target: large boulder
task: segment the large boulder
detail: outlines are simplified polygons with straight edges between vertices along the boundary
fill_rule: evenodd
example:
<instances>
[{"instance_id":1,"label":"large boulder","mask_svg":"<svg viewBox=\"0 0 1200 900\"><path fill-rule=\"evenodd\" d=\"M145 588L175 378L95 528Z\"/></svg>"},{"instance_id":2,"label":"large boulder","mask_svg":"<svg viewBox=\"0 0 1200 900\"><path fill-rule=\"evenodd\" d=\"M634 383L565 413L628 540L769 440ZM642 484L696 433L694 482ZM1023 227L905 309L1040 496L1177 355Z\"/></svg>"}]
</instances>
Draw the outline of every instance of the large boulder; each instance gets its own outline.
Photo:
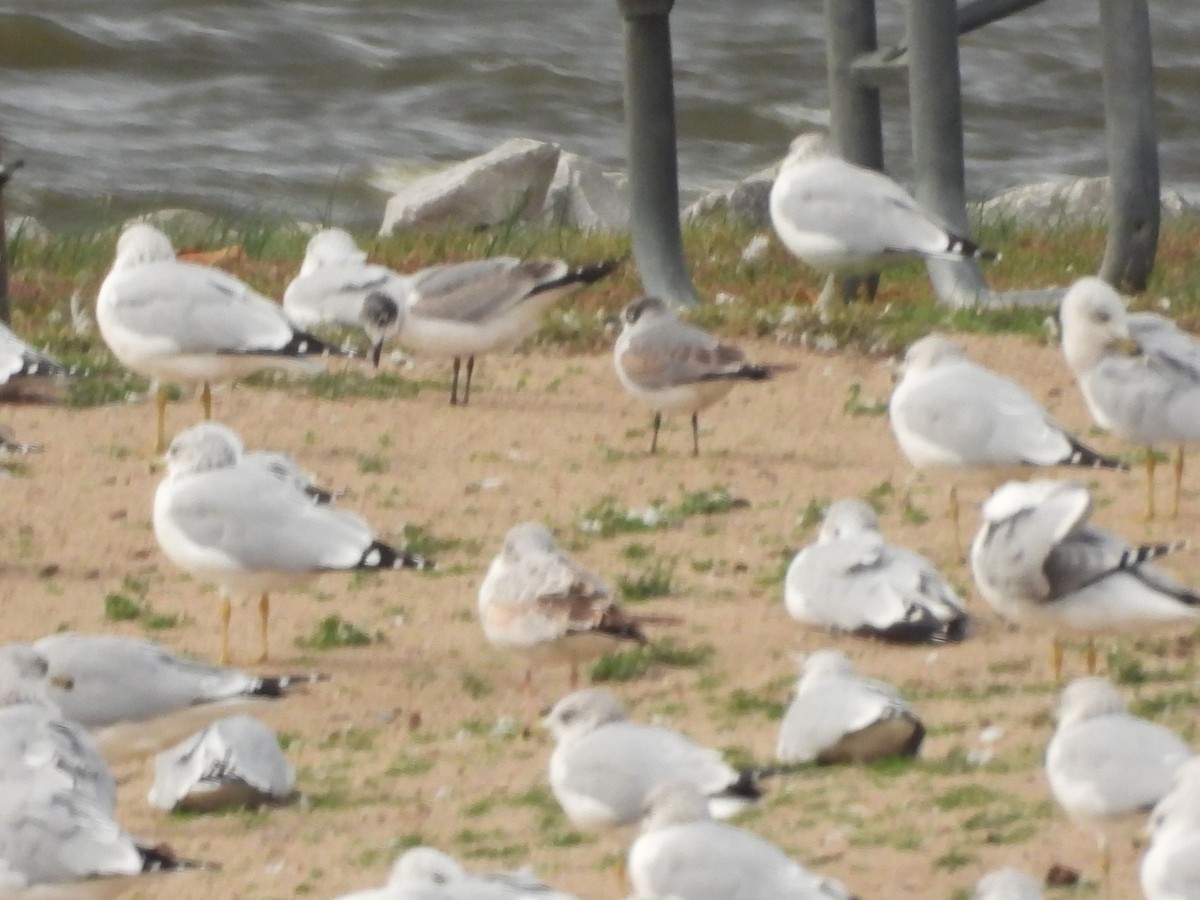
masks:
<instances>
[{"instance_id":1,"label":"large boulder","mask_svg":"<svg viewBox=\"0 0 1200 900\"><path fill-rule=\"evenodd\" d=\"M556 171L547 193L542 216L546 224L573 227L583 230L626 230L629 226L629 199L628 178L624 173L605 171L596 162L564 150L559 157Z\"/></svg>"},{"instance_id":2,"label":"large boulder","mask_svg":"<svg viewBox=\"0 0 1200 900\"><path fill-rule=\"evenodd\" d=\"M548 188L555 174L560 154L559 145L517 137L505 142L491 151L413 180L399 189L388 201L380 234L389 236L396 228L413 227L427 228L438 227L491 225L513 218L536 219L543 211Z\"/></svg>"},{"instance_id":3,"label":"large boulder","mask_svg":"<svg viewBox=\"0 0 1200 900\"><path fill-rule=\"evenodd\" d=\"M984 221L1007 221L1022 225L1046 225L1105 222L1108 214L1109 182L1108 177L1090 177L1064 181L1045 181L1019 186L1004 192L980 205L979 214ZM1195 210L1182 195L1175 191L1166 190L1161 193L1162 214L1168 217L1186 214Z\"/></svg>"},{"instance_id":4,"label":"large boulder","mask_svg":"<svg viewBox=\"0 0 1200 900\"><path fill-rule=\"evenodd\" d=\"M714 216L723 216L744 221L757 227L770 226L769 197L771 188L777 176L779 166L776 164L755 173L729 187L708 192L685 208L683 215L685 221L692 221Z\"/></svg>"}]
</instances>

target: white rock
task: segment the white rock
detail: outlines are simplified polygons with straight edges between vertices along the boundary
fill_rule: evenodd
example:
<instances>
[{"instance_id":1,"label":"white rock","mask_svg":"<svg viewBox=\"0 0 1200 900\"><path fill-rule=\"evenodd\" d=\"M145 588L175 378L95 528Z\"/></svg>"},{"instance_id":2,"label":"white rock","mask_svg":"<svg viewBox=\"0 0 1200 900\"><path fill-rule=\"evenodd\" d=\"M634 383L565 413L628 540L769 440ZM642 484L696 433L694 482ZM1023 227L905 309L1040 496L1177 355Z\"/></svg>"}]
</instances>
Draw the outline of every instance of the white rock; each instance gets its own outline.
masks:
<instances>
[{"instance_id":1,"label":"white rock","mask_svg":"<svg viewBox=\"0 0 1200 900\"><path fill-rule=\"evenodd\" d=\"M710 191L686 207L683 214L684 221L688 222L707 217L723 214L731 218L743 220L755 225L770 226L769 205L769 194L778 172L778 163L753 174L729 187Z\"/></svg>"},{"instance_id":2,"label":"white rock","mask_svg":"<svg viewBox=\"0 0 1200 900\"><path fill-rule=\"evenodd\" d=\"M1016 187L985 202L979 208L980 215L986 221L998 220L1015 222L1019 224L1050 225L1071 222L1093 222L1102 223L1107 219L1108 207L1109 179L1105 177L1092 177L1066 181L1044 181ZM1168 217L1191 213L1195 208L1177 191L1164 190L1161 195L1162 213Z\"/></svg>"},{"instance_id":3,"label":"white rock","mask_svg":"<svg viewBox=\"0 0 1200 900\"><path fill-rule=\"evenodd\" d=\"M568 226L586 230L626 230L629 224L629 201L628 178L624 173L604 171L596 162L567 151L561 151L556 170L547 192L542 217L545 224Z\"/></svg>"},{"instance_id":4,"label":"white rock","mask_svg":"<svg viewBox=\"0 0 1200 900\"><path fill-rule=\"evenodd\" d=\"M504 221L517 212L521 219L534 219L542 213L548 189L557 167L560 151L559 145L522 138L517 138L505 142L486 154L455 164L405 185L388 201L380 234L387 237L397 228L457 225L486 225Z\"/></svg>"}]
</instances>

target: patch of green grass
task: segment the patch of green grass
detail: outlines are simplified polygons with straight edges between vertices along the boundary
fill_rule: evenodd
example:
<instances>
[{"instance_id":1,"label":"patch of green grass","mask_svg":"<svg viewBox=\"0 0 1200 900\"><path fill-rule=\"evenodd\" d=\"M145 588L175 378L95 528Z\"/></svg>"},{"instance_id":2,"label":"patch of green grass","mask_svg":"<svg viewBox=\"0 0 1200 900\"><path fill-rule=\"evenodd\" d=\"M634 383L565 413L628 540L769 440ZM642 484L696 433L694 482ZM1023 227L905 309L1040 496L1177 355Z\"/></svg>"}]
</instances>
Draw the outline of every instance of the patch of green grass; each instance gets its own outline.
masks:
<instances>
[{"instance_id":1,"label":"patch of green grass","mask_svg":"<svg viewBox=\"0 0 1200 900\"><path fill-rule=\"evenodd\" d=\"M886 512L887 503L895 494L894 484L889 480L885 480L868 489L862 498L879 514Z\"/></svg>"},{"instance_id":2,"label":"patch of green grass","mask_svg":"<svg viewBox=\"0 0 1200 900\"><path fill-rule=\"evenodd\" d=\"M350 368L340 371L331 370L338 364L331 362L331 369L309 377L292 379L281 373L273 372L258 373L245 381L253 387L274 388L282 384L311 396L329 400L339 400L352 397L376 400L409 399L416 397L428 383L409 379L389 371L374 371L367 373L356 368Z\"/></svg>"},{"instance_id":3,"label":"patch of green grass","mask_svg":"<svg viewBox=\"0 0 1200 900\"><path fill-rule=\"evenodd\" d=\"M828 509L830 502L828 498L814 498L809 500L805 507L797 518L797 526L802 529L810 529L821 524Z\"/></svg>"},{"instance_id":4,"label":"patch of green grass","mask_svg":"<svg viewBox=\"0 0 1200 900\"><path fill-rule=\"evenodd\" d=\"M622 600L629 603L641 602L654 598L669 596L672 591L674 564L661 560L656 560L652 565L636 574L618 576L617 585Z\"/></svg>"},{"instance_id":5,"label":"patch of green grass","mask_svg":"<svg viewBox=\"0 0 1200 900\"><path fill-rule=\"evenodd\" d=\"M654 549L652 545L638 542L634 542L629 544L621 550L620 555L625 559L634 562L640 562L651 558L654 554Z\"/></svg>"},{"instance_id":6,"label":"patch of green grass","mask_svg":"<svg viewBox=\"0 0 1200 900\"><path fill-rule=\"evenodd\" d=\"M296 639L296 646L305 649L327 650L342 647L367 646L375 640L372 636L357 626L335 614L333 614L320 620L309 637Z\"/></svg>"},{"instance_id":7,"label":"patch of green grass","mask_svg":"<svg viewBox=\"0 0 1200 900\"><path fill-rule=\"evenodd\" d=\"M627 681L643 676L658 666L692 668L704 665L713 657L715 650L711 644L702 644L695 647L682 647L669 640L663 640L606 655L594 663L590 670L590 678L597 683Z\"/></svg>"},{"instance_id":8,"label":"patch of green grass","mask_svg":"<svg viewBox=\"0 0 1200 900\"><path fill-rule=\"evenodd\" d=\"M967 783L955 787L938 796L934 800L934 805L941 810L949 810L962 808L983 806L995 802L1000 798L1000 794L985 786L973 783Z\"/></svg>"},{"instance_id":9,"label":"patch of green grass","mask_svg":"<svg viewBox=\"0 0 1200 900\"><path fill-rule=\"evenodd\" d=\"M370 454L360 454L357 462L359 474L379 474L386 473L390 468L390 460L383 454L372 453Z\"/></svg>"},{"instance_id":10,"label":"patch of green grass","mask_svg":"<svg viewBox=\"0 0 1200 900\"><path fill-rule=\"evenodd\" d=\"M727 513L736 510L750 507L749 500L735 496L726 487L716 486L710 489L685 492L673 511L679 518L688 518L696 516L709 516Z\"/></svg>"},{"instance_id":11,"label":"patch of green grass","mask_svg":"<svg viewBox=\"0 0 1200 900\"><path fill-rule=\"evenodd\" d=\"M467 695L475 699L481 699L492 694L493 689L489 682L484 678L472 672L464 672L460 678L462 689Z\"/></svg>"},{"instance_id":12,"label":"patch of green grass","mask_svg":"<svg viewBox=\"0 0 1200 900\"><path fill-rule=\"evenodd\" d=\"M847 396L843 404L843 412L847 415L853 417L860 417L864 416L875 417L885 415L888 409L888 400L878 400L874 398L863 399L861 385L856 382L850 385L847 391Z\"/></svg>"},{"instance_id":13,"label":"patch of green grass","mask_svg":"<svg viewBox=\"0 0 1200 900\"><path fill-rule=\"evenodd\" d=\"M120 593L113 592L106 595L103 602L104 606L104 618L111 621L132 621L138 619L142 614L145 608L143 604Z\"/></svg>"},{"instance_id":14,"label":"patch of green grass","mask_svg":"<svg viewBox=\"0 0 1200 900\"><path fill-rule=\"evenodd\" d=\"M435 559L444 554L460 548L472 554L477 553L480 549L477 543L458 538L437 536L428 526L410 524L406 524L402 531L402 541L404 549L408 552L422 556L428 559Z\"/></svg>"},{"instance_id":15,"label":"patch of green grass","mask_svg":"<svg viewBox=\"0 0 1200 900\"><path fill-rule=\"evenodd\" d=\"M608 538L623 534L634 534L676 526L688 518L713 516L748 507L749 501L735 496L727 489L719 486L707 490L683 491L678 502L672 505L658 498L641 509L622 506L613 495L606 495L582 512L577 518L577 526L581 532L603 538Z\"/></svg>"},{"instance_id":16,"label":"patch of green grass","mask_svg":"<svg viewBox=\"0 0 1200 900\"><path fill-rule=\"evenodd\" d=\"M768 720L777 721L782 719L787 706L784 702L772 700L755 693L738 688L724 702L725 709L729 714L739 717L751 714L765 716Z\"/></svg>"},{"instance_id":17,"label":"patch of green grass","mask_svg":"<svg viewBox=\"0 0 1200 900\"><path fill-rule=\"evenodd\" d=\"M390 777L417 777L427 773L434 767L435 762L432 758L411 754L407 752L401 752L386 769L385 774Z\"/></svg>"}]
</instances>

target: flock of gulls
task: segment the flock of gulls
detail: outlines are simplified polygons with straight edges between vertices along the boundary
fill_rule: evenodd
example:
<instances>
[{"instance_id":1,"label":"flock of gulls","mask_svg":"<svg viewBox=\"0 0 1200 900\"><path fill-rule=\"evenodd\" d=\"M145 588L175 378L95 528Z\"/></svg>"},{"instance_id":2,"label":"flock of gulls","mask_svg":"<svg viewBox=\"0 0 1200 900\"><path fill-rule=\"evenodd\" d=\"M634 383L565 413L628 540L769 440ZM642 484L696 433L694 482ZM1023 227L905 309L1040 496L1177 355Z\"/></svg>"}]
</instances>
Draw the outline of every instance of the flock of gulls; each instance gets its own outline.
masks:
<instances>
[{"instance_id":1,"label":"flock of gulls","mask_svg":"<svg viewBox=\"0 0 1200 900\"><path fill-rule=\"evenodd\" d=\"M282 452L248 451L237 433L213 420L211 387L268 367L308 373L349 352L312 333L329 324L363 328L376 366L386 344L453 361L450 403L468 405L475 357L509 350L534 333L546 308L614 271L621 260L574 265L558 260L485 259L402 274L371 262L343 230L316 233L281 305L218 268L178 257L168 237L147 223L127 226L96 300L99 332L121 363L152 380L157 398L156 451L165 451L165 472L153 500L153 531L163 555L182 571L220 588L221 666L184 659L148 642L109 635L58 634L0 650L0 894L109 876L209 866L128 834L115 822L116 785L105 758L156 754L150 802L157 808L203 810L286 801L295 776L271 729L230 706L253 698L279 697L319 676L260 678L227 667L232 597L256 598L260 617L259 661L269 660L270 595L326 573L429 568L436 562L388 544ZM679 731L630 719L619 697L605 688L579 686L579 666L670 620L634 614L617 605L607 581L573 559L541 523L513 525L480 583L477 608L485 640L527 656L526 698L537 668L569 666L571 690L543 718L556 745L547 762L549 785L567 819L583 828L604 829L641 824L624 866L632 897L644 900L829 900L852 897L850 888L810 870L753 832L721 821L756 803L771 770L740 770ZM997 478L967 556L979 593L1005 620L1054 637L1054 674L1061 673L1061 636L1124 631L1200 621L1200 598L1156 563L1181 544L1139 544L1088 524L1094 497L1080 480L1006 480L1029 467L1126 470L1127 464L1083 444L1017 383L970 360L952 340L933 334L908 347L887 412L896 442L915 469L986 470ZM1088 675L1065 686L1044 763L1050 793L1068 816L1096 834L1107 867L1109 822L1150 811L1141 880L1147 900L1196 900L1200 891L1200 763L1180 736L1131 714L1114 685L1096 675L1093 648ZM1145 450L1148 518L1158 514L1153 491L1156 445L1175 445L1173 512L1178 513L1185 445L1200 440L1200 344L1163 317L1128 313L1118 293L1098 278L1082 278L1069 289L1059 308L1063 353L1097 426ZM886 541L871 505L845 498L830 505L816 541L795 555L782 588L786 612L811 628L909 644L970 640L971 624L960 596L931 561ZM776 234L796 257L835 279L875 274L893 262L919 257L986 258L990 254L940 225L892 180L829 156L788 156L769 199ZM843 653L826 649L803 658L793 699L780 724L774 768L859 763L918 754L927 726L892 685L859 676ZM700 454L698 416L741 381L762 382L779 372L685 321L659 298L643 297L625 307L612 357L619 385L653 412L652 454L663 415L690 415L693 454ZM342 898L566 898L525 871L474 875L439 850L418 846L400 856L386 885ZM0 326L0 397L34 396L72 374ZM1032 900L1043 895L1040 881L1011 868L986 874L973 893L979 900ZM169 384L197 387L206 419L166 440L165 397ZM6 435L8 452L36 450Z\"/></svg>"}]
</instances>

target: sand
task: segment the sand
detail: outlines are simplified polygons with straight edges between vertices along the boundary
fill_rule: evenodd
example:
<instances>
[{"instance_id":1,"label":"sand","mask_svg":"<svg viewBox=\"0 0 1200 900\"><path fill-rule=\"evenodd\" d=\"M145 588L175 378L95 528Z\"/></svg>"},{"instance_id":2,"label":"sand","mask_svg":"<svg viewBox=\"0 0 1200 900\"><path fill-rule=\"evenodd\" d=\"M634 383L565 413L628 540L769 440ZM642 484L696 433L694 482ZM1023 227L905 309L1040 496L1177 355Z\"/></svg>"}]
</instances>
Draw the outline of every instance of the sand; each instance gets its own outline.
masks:
<instances>
[{"instance_id":1,"label":"sand","mask_svg":"<svg viewBox=\"0 0 1200 900\"><path fill-rule=\"evenodd\" d=\"M615 866L634 832L591 834L573 829L549 797L545 773L551 746L544 733L521 734L523 659L487 645L474 615L478 585L507 528L527 518L543 521L588 565L614 580L652 565L630 559L629 545L646 544L673 569L673 593L637 608L682 618L683 625L654 632L684 647L712 646L712 656L699 667L658 667L636 680L612 684L636 717L656 720L766 764L778 724L749 699L785 704L795 671L794 654L834 645L849 654L863 674L892 681L910 697L930 729L920 763L893 770L822 769L776 778L764 807L742 823L866 898L948 898L990 868L1012 864L1039 875L1058 862L1098 878L1095 843L1054 806L1040 770L1055 692L1049 673L1050 636L1008 628L977 598L945 517L947 477L933 475L913 484L915 502L930 515L920 526L904 519L898 497L912 476L881 415L850 415L843 409L851 383L861 385L860 402L887 399L891 371L881 359L815 353L768 342L743 342L752 358L796 367L767 384L743 385L702 416L701 455L693 459L686 419L668 420L657 457L648 456L650 412L620 390L607 355L569 356L543 351L482 361L470 407L452 408L442 387L425 387L414 400L313 400L297 389L233 388L215 394L215 416L241 432L248 446L287 450L388 538L415 524L457 544L440 553L436 574L393 573L365 578L331 575L275 600L271 626L272 661L260 671L320 670L333 680L259 711L283 735L298 775L299 802L281 809L204 817L159 815L144 800L153 772L148 759L121 762L119 818L130 830L187 856L221 863L221 871L140 880L124 897L219 898L327 897L382 882L401 846L426 841L479 868L531 864L554 885L592 899L628 895ZM152 464L153 405L144 400L85 411L37 406L6 407L2 415L20 439L45 444L45 453L20 460L20 474L0 482L3 639L32 639L58 628L146 635L184 653L215 660L219 647L216 590L178 572L157 548L149 521L159 473ZM976 622L973 636L956 647L899 647L809 630L790 620L782 604L782 573L791 554L816 536L800 517L809 503L853 495L879 498L886 535L929 556L963 592ZM1016 375L1067 424L1086 434L1087 415L1058 350L1023 338L965 338L975 359ZM607 496L632 509L717 485L750 502L748 507L644 534L599 539L578 529L583 512ZM1087 473L1098 494L1096 520L1131 537L1187 537L1197 528L1197 494L1189 488L1180 520L1148 526L1141 522L1142 474ZM1137 689L1141 695L1185 694L1160 720L1194 736L1188 641L1150 641L1141 662L1167 680ZM164 631L104 619L104 597L112 592L136 595L138 581L155 613L179 613L182 623ZM380 637L369 646L316 651L295 644L333 613ZM1129 822L1115 846L1113 897L1135 897L1138 822ZM248 664L257 654L257 614L245 603L234 610L234 661ZM964 478L964 541L973 533L989 479ZM537 671L537 698L547 705L568 690L565 670ZM168 408L170 433L198 420L200 404L187 399ZM1181 553L1167 565L1187 581L1200 582L1196 553ZM409 375L445 382L449 366L429 361ZM1111 437L1090 436L1101 449L1125 450ZM963 758L981 750L993 758L981 767ZM1068 675L1082 674L1079 654L1068 657Z\"/></svg>"}]
</instances>

